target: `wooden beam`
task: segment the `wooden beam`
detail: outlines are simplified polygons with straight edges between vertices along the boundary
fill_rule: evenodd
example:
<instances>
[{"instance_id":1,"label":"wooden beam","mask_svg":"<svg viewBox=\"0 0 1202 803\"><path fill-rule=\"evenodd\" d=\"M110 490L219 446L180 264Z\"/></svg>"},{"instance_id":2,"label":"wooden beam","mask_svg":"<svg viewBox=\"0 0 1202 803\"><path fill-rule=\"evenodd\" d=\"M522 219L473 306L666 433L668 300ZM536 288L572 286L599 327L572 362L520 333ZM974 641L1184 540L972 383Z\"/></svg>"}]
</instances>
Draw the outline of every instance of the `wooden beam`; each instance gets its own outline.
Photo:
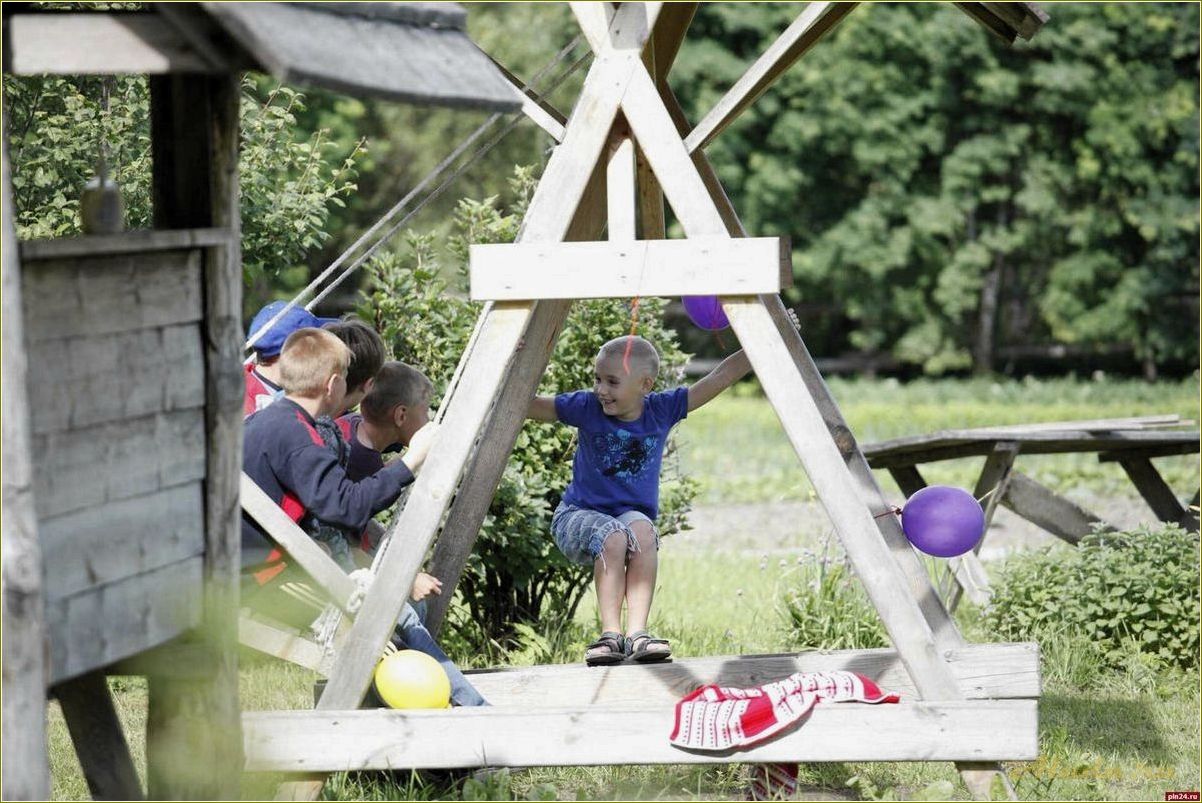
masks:
<instances>
[{"instance_id":1,"label":"wooden beam","mask_svg":"<svg viewBox=\"0 0 1202 803\"><path fill-rule=\"evenodd\" d=\"M1082 537L1093 531L1095 525L1105 523L1100 519L1069 500L1055 493L1036 481L1015 470L1011 475L1007 490L1001 501L1011 511L1072 545L1076 545Z\"/></svg>"},{"instance_id":2,"label":"wooden beam","mask_svg":"<svg viewBox=\"0 0 1202 803\"><path fill-rule=\"evenodd\" d=\"M89 790L94 800L143 800L142 789L103 670L97 670L57 686L53 692L58 699Z\"/></svg>"},{"instance_id":3,"label":"wooden beam","mask_svg":"<svg viewBox=\"0 0 1202 803\"><path fill-rule=\"evenodd\" d=\"M405 712L388 710L256 712L243 716L248 772L321 772L410 768L504 766L555 766L746 763L776 761L814 762L948 760L1031 760L1038 757L1037 702L1026 700L999 701L913 702L879 705L831 703L817 705L801 725L757 747L718 753L680 750L667 741L674 719L673 706L599 706L533 710L487 707Z\"/></svg>"},{"instance_id":4,"label":"wooden beam","mask_svg":"<svg viewBox=\"0 0 1202 803\"><path fill-rule=\"evenodd\" d=\"M428 599L426 624L433 634L437 634L470 554L525 417L530 399L535 393L569 308L566 302L548 301L536 303L524 336L527 346L517 355L503 382L500 396L465 469L462 482L448 513L433 553L428 571L443 581L443 593ZM604 163L598 161L565 238L571 241L591 241L600 238L605 225L606 193L606 172ZM546 353L528 357L524 352L536 350Z\"/></svg>"},{"instance_id":5,"label":"wooden beam","mask_svg":"<svg viewBox=\"0 0 1202 803\"><path fill-rule=\"evenodd\" d=\"M973 492L973 497L983 501L984 524L981 537L968 554L948 559L948 565L957 581L950 590L947 605L949 611L955 611L965 593L975 605L982 606L987 603L991 594L988 575L978 557L995 513L1008 486L1014 462L1022 445L1016 442L999 441L986 459Z\"/></svg>"},{"instance_id":6,"label":"wooden beam","mask_svg":"<svg viewBox=\"0 0 1202 803\"><path fill-rule=\"evenodd\" d=\"M239 618L238 627L238 635L239 643L257 651L300 666L323 675L327 673L330 660L326 655L322 646L293 630L277 626L266 621L252 611L244 610Z\"/></svg>"},{"instance_id":7,"label":"wooden beam","mask_svg":"<svg viewBox=\"0 0 1202 803\"><path fill-rule=\"evenodd\" d=\"M506 668L465 672L473 684L494 706L549 707L575 707L605 705L670 705L702 685L710 683L734 687L751 687L776 680L796 672L845 670L858 672L874 679L881 688L900 693L905 700L917 699L920 694L894 649L811 651L792 654L685 658L657 665L625 664L613 667L587 667L581 664ZM1037 698L1041 694L1039 647L1035 643L974 644L946 652L945 656L967 699Z\"/></svg>"},{"instance_id":8,"label":"wooden beam","mask_svg":"<svg viewBox=\"0 0 1202 803\"><path fill-rule=\"evenodd\" d=\"M348 601L355 590L355 583L313 539L284 513L282 509L244 472L240 472L241 494L241 506L288 555L296 564L309 575L324 592L330 596L330 600L346 612Z\"/></svg>"},{"instance_id":9,"label":"wooden beam","mask_svg":"<svg viewBox=\"0 0 1202 803\"><path fill-rule=\"evenodd\" d=\"M623 212L617 213L611 200L611 215L620 214L618 228L630 238L605 242L575 243L477 244L470 245L471 300L503 300L597 298L618 298L638 296L735 295L774 293L791 283L788 240L773 237L738 239L712 237L677 240L634 240L633 164L630 180L624 189L630 192Z\"/></svg>"},{"instance_id":10,"label":"wooden beam","mask_svg":"<svg viewBox=\"0 0 1202 803\"><path fill-rule=\"evenodd\" d=\"M188 639L209 652L214 672L200 679L155 675L149 679L147 734L147 789L151 797L177 799L222 799L238 796L239 780L228 768L241 764L236 629L241 547L241 509L238 502L242 455L242 400L244 385L240 370L242 285L238 166L240 94L239 75L226 73L210 77L196 74L152 78L153 188L156 224L161 227L193 229L211 227L225 231L226 238L205 250L202 284L205 313L201 323L206 377L204 421L205 441L203 596L200 625Z\"/></svg>"},{"instance_id":11,"label":"wooden beam","mask_svg":"<svg viewBox=\"0 0 1202 803\"><path fill-rule=\"evenodd\" d=\"M7 114L0 140L0 193L2 197L2 233L5 244L0 257L0 342L4 377L0 387L0 410L3 520L0 529L0 562L3 592L0 598L2 686L3 711L2 722L5 770L0 776L0 797L6 800L48 800L51 790L46 729L46 691L49 673L46 638L47 626L44 604L43 567L35 507L30 435L32 429L28 395L28 360L22 296L21 267L18 256L8 151Z\"/></svg>"},{"instance_id":12,"label":"wooden beam","mask_svg":"<svg viewBox=\"0 0 1202 803\"><path fill-rule=\"evenodd\" d=\"M619 245L622 255L632 255L631 245L636 235L635 147L624 124L611 145L607 166L607 206L608 240ZM605 296L571 296L570 284L584 277L613 270L607 258L615 255L612 245L608 254L600 255L603 263L595 267L587 264L573 263L565 264L552 257L552 264L562 266L561 276L566 279L563 298L582 297L627 297L639 295L638 289ZM646 253L641 262L634 256L634 264L626 263L625 278L637 281L639 277L631 274L644 272L639 268L647 266ZM540 285L547 279L548 265L529 266L526 278L533 276ZM558 245L576 251L593 253L595 244ZM658 273L659 264L652 261L653 273ZM493 271L484 274L493 279ZM617 272L624 273L621 267Z\"/></svg>"},{"instance_id":13,"label":"wooden beam","mask_svg":"<svg viewBox=\"0 0 1202 803\"><path fill-rule=\"evenodd\" d=\"M857 3L810 2L803 12L751 66L685 139L685 146L690 153L702 148L728 126L777 80L796 61L856 7Z\"/></svg>"},{"instance_id":14,"label":"wooden beam","mask_svg":"<svg viewBox=\"0 0 1202 803\"><path fill-rule=\"evenodd\" d=\"M439 439L410 492L406 506L392 528L406 537L385 554L377 573L393 582L373 584L338 656L318 706L321 710L343 710L357 706L369 684L374 665L389 635L478 437L488 427L488 415L499 395L510 360L496 360L495 354L514 355L535 311L533 303L499 303L486 314L474 356L467 361L458 389L448 404ZM659 10L659 4L628 4L615 13L608 42L587 76L563 143L555 150L526 213L518 241L563 241L599 158L619 104L622 89L639 62L639 57ZM281 786L279 797L312 800L320 793L323 780L317 777ZM526 342L527 359L542 369L550 350ZM579 3L579 13L588 15L601 10Z\"/></svg>"},{"instance_id":15,"label":"wooden beam","mask_svg":"<svg viewBox=\"0 0 1202 803\"><path fill-rule=\"evenodd\" d=\"M543 98L492 56L486 53L488 57L513 87L522 100L522 111L531 120L554 139L556 143L562 142L565 135L567 118Z\"/></svg>"},{"instance_id":16,"label":"wooden beam","mask_svg":"<svg viewBox=\"0 0 1202 803\"><path fill-rule=\"evenodd\" d=\"M15 75L37 75L209 73L216 71L209 61L199 55L175 27L156 13L141 12L61 13L15 14L5 19L6 39L5 70Z\"/></svg>"},{"instance_id":17,"label":"wooden beam","mask_svg":"<svg viewBox=\"0 0 1202 803\"><path fill-rule=\"evenodd\" d=\"M676 58L699 4L695 2L672 2L665 5L656 23L652 38L644 53L644 62L655 79L657 83L665 81ZM652 54L652 58L648 60L648 54Z\"/></svg>"},{"instance_id":18,"label":"wooden beam","mask_svg":"<svg viewBox=\"0 0 1202 803\"><path fill-rule=\"evenodd\" d=\"M1175 523L1192 532L1199 532L1198 519L1180 501L1148 458L1144 457L1131 457L1119 460L1120 464L1151 509L1161 521Z\"/></svg>"}]
</instances>

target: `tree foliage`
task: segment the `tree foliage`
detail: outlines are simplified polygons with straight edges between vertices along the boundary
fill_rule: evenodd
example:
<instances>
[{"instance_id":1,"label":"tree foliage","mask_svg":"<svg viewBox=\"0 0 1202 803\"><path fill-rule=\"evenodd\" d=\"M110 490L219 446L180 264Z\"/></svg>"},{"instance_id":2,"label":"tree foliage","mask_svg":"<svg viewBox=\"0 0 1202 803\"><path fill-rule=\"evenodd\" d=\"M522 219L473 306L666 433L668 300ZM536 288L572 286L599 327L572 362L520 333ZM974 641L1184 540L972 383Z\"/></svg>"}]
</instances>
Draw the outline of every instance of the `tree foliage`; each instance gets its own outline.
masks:
<instances>
[{"instance_id":1,"label":"tree foliage","mask_svg":"<svg viewBox=\"0 0 1202 803\"><path fill-rule=\"evenodd\" d=\"M591 578L591 569L568 564L554 546L550 533L551 516L570 480L574 430L562 425L527 421L519 435L459 586L468 615L457 624L472 627L469 635L496 638L512 632L515 623L541 618L570 619ZM533 183L532 170L519 168L508 189L517 202L507 210L495 198L461 200L456 207L449 245L450 265L440 262L432 233L409 234L406 249L375 258L370 266L371 292L361 312L379 331L395 357L418 367L433 380L440 403L446 403L445 390L466 347L482 305L465 300L468 243L510 242L515 238ZM631 314L624 301L577 301L569 315L538 392L549 394L592 387L595 355L603 341L631 332ZM656 345L661 354L660 387L679 385L686 356L680 351L673 333L662 326L663 300L646 298L640 305L638 332ZM675 444L670 438L661 488L660 532L664 537L681 529L695 490L694 482L680 475L674 456Z\"/></svg>"},{"instance_id":2,"label":"tree foliage","mask_svg":"<svg viewBox=\"0 0 1202 803\"><path fill-rule=\"evenodd\" d=\"M1198 216L1198 8L1183 4L1052 5L1051 19L1031 42L1006 46L950 5L879 4L860 8L802 59L708 150L750 231L793 236L797 284L792 300L839 311L832 321L807 321L808 335L831 351L846 347L883 352L931 371L993 368L1000 346L1055 343L1132 349L1144 361L1197 360ZM795 4L702 4L672 79L687 110L697 120L798 13Z\"/></svg>"},{"instance_id":3,"label":"tree foliage","mask_svg":"<svg viewBox=\"0 0 1202 803\"><path fill-rule=\"evenodd\" d=\"M79 235L79 195L86 181L95 173L104 142L110 174L121 187L129 229L152 226L150 119L150 93L146 77L4 77L11 151L10 155L17 229L23 239ZM364 145L360 141L336 161L331 155L333 145L326 130L303 132L298 128L296 115L305 110L303 94L285 86L271 86L262 93L249 78L242 85L239 171L241 188L242 250L246 282L266 295L301 284L307 276L305 257L329 238L326 223L331 208L345 205L342 197L354 190L354 167ZM262 301L252 291L249 306L256 307Z\"/></svg>"}]
</instances>

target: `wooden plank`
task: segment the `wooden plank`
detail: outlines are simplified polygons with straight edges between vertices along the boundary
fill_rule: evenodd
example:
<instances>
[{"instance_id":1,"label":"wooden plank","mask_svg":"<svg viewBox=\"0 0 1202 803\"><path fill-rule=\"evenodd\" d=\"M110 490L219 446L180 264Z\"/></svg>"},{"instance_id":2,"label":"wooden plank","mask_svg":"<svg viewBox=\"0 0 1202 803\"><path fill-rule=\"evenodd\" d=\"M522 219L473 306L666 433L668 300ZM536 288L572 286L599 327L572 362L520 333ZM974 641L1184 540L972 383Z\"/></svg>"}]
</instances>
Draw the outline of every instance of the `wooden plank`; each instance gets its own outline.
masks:
<instances>
[{"instance_id":1,"label":"wooden plank","mask_svg":"<svg viewBox=\"0 0 1202 803\"><path fill-rule=\"evenodd\" d=\"M522 112L549 135L558 143L564 141L566 117L537 93L529 87L527 83L516 76L491 55L485 54L514 88L522 102Z\"/></svg>"},{"instance_id":2,"label":"wooden plank","mask_svg":"<svg viewBox=\"0 0 1202 803\"><path fill-rule=\"evenodd\" d=\"M244 646L319 673L325 675L328 671L330 660L321 646L293 630L271 624L253 612L244 609L238 621L238 641Z\"/></svg>"},{"instance_id":3,"label":"wooden plank","mask_svg":"<svg viewBox=\"0 0 1202 803\"><path fill-rule=\"evenodd\" d=\"M1161 521L1175 523L1192 532L1198 532L1198 520L1180 501L1148 458L1144 457L1131 457L1118 461L1154 513Z\"/></svg>"},{"instance_id":4,"label":"wooden plank","mask_svg":"<svg viewBox=\"0 0 1202 803\"><path fill-rule=\"evenodd\" d=\"M256 712L243 715L248 772L295 772L444 767L717 764L778 761L829 762L835 761L1030 760L1038 757L1036 701L1006 701L908 702L875 706L851 703L819 704L801 725L758 747L722 753L679 750L667 741L673 722L673 706L602 706L524 710L489 707L404 712L391 710Z\"/></svg>"},{"instance_id":5,"label":"wooden plank","mask_svg":"<svg viewBox=\"0 0 1202 803\"><path fill-rule=\"evenodd\" d=\"M1069 500L1059 495L1020 472L1014 471L1011 476L1009 485L1001 503L1018 515L1071 544L1076 545L1083 536L1092 532L1095 524L1105 523L1100 519Z\"/></svg>"},{"instance_id":6,"label":"wooden plank","mask_svg":"<svg viewBox=\"0 0 1202 803\"><path fill-rule=\"evenodd\" d=\"M33 429L39 434L134 418L161 412L200 407L204 402L205 375L200 329L195 323L101 335L36 341L30 345L30 356L37 365L55 365L56 392L45 396L44 402L33 409Z\"/></svg>"},{"instance_id":7,"label":"wooden plank","mask_svg":"<svg viewBox=\"0 0 1202 803\"><path fill-rule=\"evenodd\" d=\"M991 592L988 575L978 557L995 513L1008 486L1014 462L1022 445L1012 441L1003 441L996 444L991 454L987 457L974 489L973 497L982 502L984 521L982 535L969 553L948 560L948 565L957 582L950 590L947 605L949 611L955 611L964 594L977 606L987 605Z\"/></svg>"},{"instance_id":8,"label":"wooden plank","mask_svg":"<svg viewBox=\"0 0 1202 803\"><path fill-rule=\"evenodd\" d=\"M904 496L909 497L928 485L916 466L895 466L888 469Z\"/></svg>"},{"instance_id":9,"label":"wooden plank","mask_svg":"<svg viewBox=\"0 0 1202 803\"><path fill-rule=\"evenodd\" d=\"M151 78L152 192L156 226L192 229L214 226L226 235L204 250L199 286L203 289L203 333L205 372L203 444L200 450L205 462L203 596L195 602L201 627L187 634L185 641L207 652L214 672L200 679L159 674L150 677L147 726L147 784L150 797L170 799L223 799L238 796L238 774L228 770L241 764L236 634L242 515L238 502L242 455L241 294L242 279L238 169L240 79L235 72L212 77L193 75Z\"/></svg>"},{"instance_id":10,"label":"wooden plank","mask_svg":"<svg viewBox=\"0 0 1202 803\"><path fill-rule=\"evenodd\" d=\"M78 257L90 258L102 255L119 255L194 249L223 244L229 235L223 228L201 227L192 229L156 230L136 230L107 235L87 235L49 239L21 241L19 245L22 261L37 262L48 260L61 260Z\"/></svg>"},{"instance_id":11,"label":"wooden plank","mask_svg":"<svg viewBox=\"0 0 1202 803\"><path fill-rule=\"evenodd\" d=\"M956 2L955 5L991 33L1007 44L1013 44L1016 37L1017 32L1000 17L987 7L985 3L973 2Z\"/></svg>"},{"instance_id":12,"label":"wooden plank","mask_svg":"<svg viewBox=\"0 0 1202 803\"><path fill-rule=\"evenodd\" d=\"M58 683L112 663L170 640L199 623L202 586L202 558L191 558L47 603L46 613L50 640L50 682Z\"/></svg>"},{"instance_id":13,"label":"wooden plank","mask_svg":"<svg viewBox=\"0 0 1202 803\"><path fill-rule=\"evenodd\" d=\"M0 428L2 432L0 480L3 514L0 518L0 569L3 591L0 595L0 664L2 668L2 730L5 770L0 775L0 797L6 800L48 800L51 791L46 730L46 687L49 673L45 651L46 622L44 609L42 552L39 541L31 451L28 388L28 357L26 348L21 267L17 252L8 151L7 113L0 138L0 223L5 247L0 250L0 357L3 365L3 380L0 384Z\"/></svg>"},{"instance_id":14,"label":"wooden plank","mask_svg":"<svg viewBox=\"0 0 1202 803\"><path fill-rule=\"evenodd\" d=\"M633 240L633 236L622 242L498 244L474 244L470 246L472 300L498 300L612 298L640 296L721 295L741 295L779 291L782 285L782 238L772 237L741 239L702 237L679 240ZM634 188L631 180L625 218L619 220L619 227L633 235L634 217Z\"/></svg>"},{"instance_id":15,"label":"wooden plank","mask_svg":"<svg viewBox=\"0 0 1202 803\"><path fill-rule=\"evenodd\" d=\"M104 671L94 671L57 686L54 692L61 705L64 718L93 800L143 800L141 784L115 708Z\"/></svg>"},{"instance_id":16,"label":"wooden plank","mask_svg":"<svg viewBox=\"0 0 1202 803\"><path fill-rule=\"evenodd\" d=\"M1092 419L999 426L988 427L990 431L1030 432L1075 430L1100 431L1158 428L1193 425L1193 421L1183 421L1178 414L1165 414L1163 415L1140 416L1126 418Z\"/></svg>"},{"instance_id":17,"label":"wooden plank","mask_svg":"<svg viewBox=\"0 0 1202 803\"><path fill-rule=\"evenodd\" d=\"M208 62L197 55L175 28L155 13L94 13L15 14L5 20L8 47L5 57L5 70L16 75L152 74L174 72L208 72L213 69Z\"/></svg>"},{"instance_id":18,"label":"wooden plank","mask_svg":"<svg viewBox=\"0 0 1202 803\"><path fill-rule=\"evenodd\" d=\"M1134 458L1153 458L1198 453L1199 445L1195 435L1194 439L1189 439L1179 442L1147 447L1127 448L1120 450L1099 452L1098 457L1099 462L1112 462L1129 457Z\"/></svg>"},{"instance_id":19,"label":"wooden plank","mask_svg":"<svg viewBox=\"0 0 1202 803\"><path fill-rule=\"evenodd\" d=\"M303 570L330 596L330 600L346 612L348 601L355 590L355 583L313 539L284 513L282 509L243 472L240 473L242 507L290 557Z\"/></svg>"},{"instance_id":20,"label":"wooden plank","mask_svg":"<svg viewBox=\"0 0 1202 803\"><path fill-rule=\"evenodd\" d=\"M670 705L702 685L710 683L736 687L750 687L780 679L795 672L849 670L872 677L881 688L900 693L904 699L917 699L918 691L894 649L810 651L795 654L676 658L673 662L655 665L624 664L613 667L587 667L581 664L506 668L465 672L473 684L493 705L531 708L603 705ZM1037 698L1041 692L1038 644L1031 643L967 645L945 655L967 699Z\"/></svg>"},{"instance_id":21,"label":"wooden plank","mask_svg":"<svg viewBox=\"0 0 1202 803\"><path fill-rule=\"evenodd\" d=\"M44 519L110 502L144 495L204 478L205 467L203 410L193 409L32 436L33 450L41 457L35 469L35 495L39 517Z\"/></svg>"},{"instance_id":22,"label":"wooden plank","mask_svg":"<svg viewBox=\"0 0 1202 803\"><path fill-rule=\"evenodd\" d=\"M857 3L810 2L800 15L768 48L736 82L685 139L685 145L689 153L703 148L745 110L806 52L854 9Z\"/></svg>"},{"instance_id":23,"label":"wooden plank","mask_svg":"<svg viewBox=\"0 0 1202 803\"><path fill-rule=\"evenodd\" d=\"M620 253L628 260L633 256L634 263L627 261L617 269L624 280L623 286L632 279L638 287L649 262L654 276L658 276L662 265L644 252L641 258L630 254L636 234L635 149L624 123L620 128L625 133L618 135L612 144L608 156L607 175L608 241L623 244ZM613 246L595 249L601 243L561 244L557 248L581 249L601 257L601 263L594 266L587 263L566 265L555 259L550 264L568 268L560 274L569 286L561 288L563 293L571 293L570 283L592 275L597 271L607 273L612 269L606 257L615 254ZM548 278L548 266L543 264L523 270L515 265L510 265L510 273L526 279L525 285L540 284ZM624 297L641 295L637 291L597 297ZM526 247L541 251L548 247L544 243ZM489 271L489 278L497 278ZM581 296L561 295L566 298Z\"/></svg>"},{"instance_id":24,"label":"wooden plank","mask_svg":"<svg viewBox=\"0 0 1202 803\"><path fill-rule=\"evenodd\" d=\"M70 257L39 262L36 269L26 270L25 311L29 342L76 337L87 337L199 321L203 315L200 284L201 254L196 249L147 254L106 255L89 258Z\"/></svg>"},{"instance_id":25,"label":"wooden plank","mask_svg":"<svg viewBox=\"0 0 1202 803\"><path fill-rule=\"evenodd\" d=\"M46 596L48 601L71 596L92 587L103 585L203 554L204 548L202 483L192 482L146 495L109 503L64 515L43 519L40 523L40 535L45 556Z\"/></svg>"},{"instance_id":26,"label":"wooden plank","mask_svg":"<svg viewBox=\"0 0 1202 803\"><path fill-rule=\"evenodd\" d=\"M523 338L527 344L515 357L505 376L498 400L486 422L476 447L464 471L462 482L448 513L431 558L429 572L443 581L443 593L427 599L427 628L437 634L451 601L519 432L524 423L530 399L536 392L548 359L570 307L567 302L550 301L536 303ZM599 161L564 239L589 241L599 238L604 228L607 201L605 165Z\"/></svg>"},{"instance_id":27,"label":"wooden plank","mask_svg":"<svg viewBox=\"0 0 1202 803\"><path fill-rule=\"evenodd\" d=\"M658 83L665 80L676 58L699 4L695 2L672 2L665 5L656 22L651 42L646 46L644 53L644 61ZM649 62L646 58L648 51L655 56Z\"/></svg>"},{"instance_id":28,"label":"wooden plank","mask_svg":"<svg viewBox=\"0 0 1202 803\"><path fill-rule=\"evenodd\" d=\"M1023 433L1000 429L987 428L975 430L951 430L875 443L864 447L866 456L873 468L885 468L988 454L996 441L1015 441L1021 443L1023 454L1052 454L1056 453L1130 451L1144 453L1148 450L1179 449L1184 453L1198 451L1198 433L1148 430L1111 431L1095 433L1080 431L1039 431Z\"/></svg>"}]
</instances>

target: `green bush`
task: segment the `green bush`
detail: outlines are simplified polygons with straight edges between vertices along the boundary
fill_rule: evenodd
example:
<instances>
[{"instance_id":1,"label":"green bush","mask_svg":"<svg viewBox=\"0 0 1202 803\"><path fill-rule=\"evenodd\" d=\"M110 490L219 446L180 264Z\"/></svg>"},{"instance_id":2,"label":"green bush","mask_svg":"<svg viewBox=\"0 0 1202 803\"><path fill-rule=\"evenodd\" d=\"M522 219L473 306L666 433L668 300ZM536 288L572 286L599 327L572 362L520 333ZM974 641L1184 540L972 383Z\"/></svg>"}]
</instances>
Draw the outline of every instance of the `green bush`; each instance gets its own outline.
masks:
<instances>
[{"instance_id":1,"label":"green bush","mask_svg":"<svg viewBox=\"0 0 1202 803\"><path fill-rule=\"evenodd\" d=\"M545 617L571 619L587 588L592 570L566 563L550 537L550 519L571 477L574 428L528 421L522 428L458 588L468 608L455 617L455 624L480 629L468 635L478 642L513 637L515 624ZM370 266L372 289L362 313L379 331L395 357L421 368L432 379L441 398L467 343L482 305L465 300L468 243L512 242L535 183L531 169L518 168L511 182L519 200L512 210L499 209L496 198L459 201L447 250L452 265L441 266L434 234L409 234L402 252L377 257ZM577 301L569 315L538 392L548 394L592 387L594 358L602 342L630 332L631 318L628 306L620 300ZM679 385L687 356L680 351L674 333L662 326L664 300L643 298L639 307L638 332L659 347L662 359L659 387ZM696 485L679 473L675 442L670 438L661 481L660 534L667 536L681 529Z\"/></svg>"},{"instance_id":2,"label":"green bush","mask_svg":"<svg viewBox=\"0 0 1202 803\"><path fill-rule=\"evenodd\" d=\"M999 575L983 621L1003 638L1022 640L1069 635L1086 637L1098 645L1107 663L1117 668L1128 659L1133 648L1165 664L1187 667L1198 666L1199 634L1199 538L1175 525L1156 525L1125 532L1098 533L1085 537L1074 551L1046 549L1009 560Z\"/></svg>"},{"instance_id":3,"label":"green bush","mask_svg":"<svg viewBox=\"0 0 1202 803\"><path fill-rule=\"evenodd\" d=\"M861 649L889 646L889 641L879 615L856 580L847 563L833 560L824 555L813 563L804 565L798 582L799 590L789 591L784 600L787 625L798 646L814 649Z\"/></svg>"}]
</instances>

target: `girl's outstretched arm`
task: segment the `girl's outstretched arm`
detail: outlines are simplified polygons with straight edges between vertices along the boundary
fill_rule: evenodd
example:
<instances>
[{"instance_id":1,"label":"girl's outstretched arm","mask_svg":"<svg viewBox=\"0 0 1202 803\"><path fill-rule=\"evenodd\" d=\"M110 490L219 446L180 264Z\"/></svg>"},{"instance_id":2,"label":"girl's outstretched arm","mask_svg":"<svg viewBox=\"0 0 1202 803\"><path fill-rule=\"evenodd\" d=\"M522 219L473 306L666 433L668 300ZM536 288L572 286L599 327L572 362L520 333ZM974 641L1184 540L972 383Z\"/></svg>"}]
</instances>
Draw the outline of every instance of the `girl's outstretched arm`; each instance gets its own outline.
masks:
<instances>
[{"instance_id":1,"label":"girl's outstretched arm","mask_svg":"<svg viewBox=\"0 0 1202 803\"><path fill-rule=\"evenodd\" d=\"M707 375L688 388L688 410L692 412L707 403L748 373L751 367L744 351L741 349L725 359Z\"/></svg>"}]
</instances>

